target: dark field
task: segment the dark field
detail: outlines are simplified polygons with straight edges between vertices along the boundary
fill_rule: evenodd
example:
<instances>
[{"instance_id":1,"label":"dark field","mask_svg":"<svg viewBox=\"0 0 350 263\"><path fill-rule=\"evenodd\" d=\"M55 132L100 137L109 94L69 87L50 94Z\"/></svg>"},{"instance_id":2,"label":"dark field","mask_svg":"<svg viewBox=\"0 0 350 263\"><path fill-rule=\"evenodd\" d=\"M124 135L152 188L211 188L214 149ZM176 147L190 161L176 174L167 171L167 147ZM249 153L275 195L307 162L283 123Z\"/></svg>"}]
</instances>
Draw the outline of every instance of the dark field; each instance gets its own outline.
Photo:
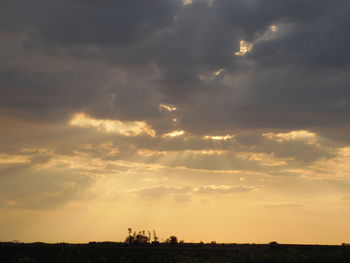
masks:
<instances>
[{"instance_id":1,"label":"dark field","mask_svg":"<svg viewBox=\"0 0 350 263\"><path fill-rule=\"evenodd\" d=\"M169 262L194 263L201 262L206 263L213 262L217 263L236 262L278 263L299 262L313 262L318 263L327 262L331 263L336 262L350 262L350 246L289 245L271 244L190 244L187 243L171 245L171 244L128 245L123 243L103 242L91 242L88 244L67 244L63 243L57 244L31 243L32 244L16 243L0 243L0 263L6 263L29 262L33 263L80 262L85 263L92 262L113 262L117 263L145 262L164 263Z\"/></svg>"}]
</instances>

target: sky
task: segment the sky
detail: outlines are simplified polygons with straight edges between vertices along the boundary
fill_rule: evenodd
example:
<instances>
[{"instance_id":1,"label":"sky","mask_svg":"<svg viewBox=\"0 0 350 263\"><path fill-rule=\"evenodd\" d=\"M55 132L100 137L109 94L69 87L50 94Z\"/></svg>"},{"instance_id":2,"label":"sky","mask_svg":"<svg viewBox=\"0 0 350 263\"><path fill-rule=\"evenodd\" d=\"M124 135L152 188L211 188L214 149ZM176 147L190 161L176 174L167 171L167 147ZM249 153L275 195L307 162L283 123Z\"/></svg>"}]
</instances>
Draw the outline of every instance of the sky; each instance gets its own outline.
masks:
<instances>
[{"instance_id":1,"label":"sky","mask_svg":"<svg viewBox=\"0 0 350 263\"><path fill-rule=\"evenodd\" d=\"M350 49L350 2L339 0L72 0L0 0L0 241L55 242L124 241L129 227L136 230L155 230L163 240L172 235L188 242L210 242L263 243L274 241L282 243L337 244L350 240Z\"/></svg>"}]
</instances>

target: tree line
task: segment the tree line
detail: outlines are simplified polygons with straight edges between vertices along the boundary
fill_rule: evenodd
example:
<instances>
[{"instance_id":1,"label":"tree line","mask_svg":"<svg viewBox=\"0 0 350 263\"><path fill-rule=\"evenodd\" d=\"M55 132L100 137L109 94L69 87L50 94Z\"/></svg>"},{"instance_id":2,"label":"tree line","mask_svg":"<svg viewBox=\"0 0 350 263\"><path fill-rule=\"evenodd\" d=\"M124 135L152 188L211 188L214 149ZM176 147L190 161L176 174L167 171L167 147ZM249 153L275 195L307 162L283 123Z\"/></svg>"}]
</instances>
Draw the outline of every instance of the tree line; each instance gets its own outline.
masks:
<instances>
[{"instance_id":1,"label":"tree line","mask_svg":"<svg viewBox=\"0 0 350 263\"><path fill-rule=\"evenodd\" d=\"M154 229L152 234L150 231L134 231L130 228L128 228L128 235L125 240L124 242L130 244L151 244L149 243L155 244L159 244L160 242L155 230ZM166 239L164 243L173 244L177 244L178 240L176 236L172 235L170 237ZM181 243L184 241L180 241Z\"/></svg>"}]
</instances>

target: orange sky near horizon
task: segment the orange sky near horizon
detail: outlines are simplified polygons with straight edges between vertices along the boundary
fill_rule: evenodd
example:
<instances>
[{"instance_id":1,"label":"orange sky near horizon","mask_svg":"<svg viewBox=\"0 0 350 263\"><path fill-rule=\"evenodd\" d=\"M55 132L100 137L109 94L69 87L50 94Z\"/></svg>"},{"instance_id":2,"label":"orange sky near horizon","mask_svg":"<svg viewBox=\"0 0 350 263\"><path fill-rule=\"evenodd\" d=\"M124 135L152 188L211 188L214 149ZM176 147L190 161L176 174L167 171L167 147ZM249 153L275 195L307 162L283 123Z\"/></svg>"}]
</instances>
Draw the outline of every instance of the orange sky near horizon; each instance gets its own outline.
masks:
<instances>
[{"instance_id":1,"label":"orange sky near horizon","mask_svg":"<svg viewBox=\"0 0 350 263\"><path fill-rule=\"evenodd\" d=\"M108 120L97 120L79 113L65 124L53 128L48 124L29 123L16 119L2 119L8 123L7 130L1 132L2 145L19 149L1 155L1 171L10 173L12 178L2 176L1 197L0 237L2 241L20 240L24 242L44 241L55 242L123 241L129 227L138 230L156 230L163 239L173 234L188 242L211 241L233 243L264 243L272 241L283 243L336 244L350 241L347 223L350 213L346 186L349 182L346 176L350 168L350 148L331 148L337 154L332 158L314 161L303 167L296 157L281 157L245 148L237 142L238 135L197 136L186 133L171 137L156 134L145 123L139 124ZM317 134L305 131L293 131L286 133L260 133L265 146L290 148L295 146L323 150L327 147ZM184 149L171 149L175 145Z\"/></svg>"}]
</instances>

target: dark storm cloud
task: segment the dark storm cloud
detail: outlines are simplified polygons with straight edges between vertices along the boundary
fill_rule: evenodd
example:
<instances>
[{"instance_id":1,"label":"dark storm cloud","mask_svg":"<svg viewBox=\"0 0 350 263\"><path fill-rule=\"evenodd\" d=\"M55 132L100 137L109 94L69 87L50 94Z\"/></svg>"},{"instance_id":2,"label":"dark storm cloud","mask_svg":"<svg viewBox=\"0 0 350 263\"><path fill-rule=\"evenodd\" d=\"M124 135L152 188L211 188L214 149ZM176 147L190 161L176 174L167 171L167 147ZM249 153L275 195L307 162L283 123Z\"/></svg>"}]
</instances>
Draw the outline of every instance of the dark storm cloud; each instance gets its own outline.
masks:
<instances>
[{"instance_id":1,"label":"dark storm cloud","mask_svg":"<svg viewBox=\"0 0 350 263\"><path fill-rule=\"evenodd\" d=\"M7 44L2 44L2 53L5 59L1 67L1 91L0 108L23 111L22 116L41 119L65 119L73 112L84 111L96 117L129 120L144 120L160 131L170 130L169 118L157 110L159 103L172 103L178 107L183 129L198 134L226 132L230 130L251 129L277 129L284 130L307 129L335 138L335 134L329 127L343 131L342 141L347 141L348 122L350 109L349 72L349 37L346 33L350 23L349 17L350 3L338 0L284 0L218 0L214 1L194 0L192 4L183 6L179 0L126 1L116 0L96 1L58 0L42 1L6 1L0 3L0 31ZM47 64L30 70L23 65L45 54L51 57ZM234 55L239 50L239 40L251 41L254 45L251 52L241 57ZM55 69L55 57L63 66L62 55L66 57L66 65L77 65L64 70ZM265 36L272 24L280 28L269 39ZM86 70L80 69L95 63L104 66ZM216 78L213 73L222 68L226 70ZM19 47L15 53L11 48L11 41ZM5 69L11 65L11 70Z\"/></svg>"},{"instance_id":2,"label":"dark storm cloud","mask_svg":"<svg viewBox=\"0 0 350 263\"><path fill-rule=\"evenodd\" d=\"M150 0L146 1L130 0L108 0L98 1L90 0L86 1L82 0L54 0L42 1L38 0L20 1L10 1L6 0L1 3L2 9L1 14L2 18L3 30L17 30L21 33L26 33L30 34L34 41L42 39L54 43L66 45L87 45L91 44L102 45L127 45L133 42L146 37L155 30L163 27L172 22L173 17L180 5L180 1L166 0Z\"/></svg>"},{"instance_id":3,"label":"dark storm cloud","mask_svg":"<svg viewBox=\"0 0 350 263\"><path fill-rule=\"evenodd\" d=\"M96 103L100 103L103 92L100 91L104 88L97 89L96 87L104 82L103 81L94 79L86 72L47 72L25 71L0 71L2 95L0 101L2 108L11 109L19 109L25 111L23 114L29 116L37 116L40 118L52 118L54 114L55 120L59 116L63 117L72 112L81 110L85 105L90 104L90 107Z\"/></svg>"},{"instance_id":4,"label":"dark storm cloud","mask_svg":"<svg viewBox=\"0 0 350 263\"><path fill-rule=\"evenodd\" d=\"M350 20L347 14L350 7L348 2L341 1L294 1L298 3L299 8L286 11L286 16L276 20L276 22L283 23L291 26L288 31L284 36L265 43L261 43L252 54L260 59L257 61L264 65L276 66L297 64L305 69L316 70L322 68L334 69L347 67L349 64L349 53L346 48L350 40L348 34L346 34ZM280 4L285 3L279 0Z\"/></svg>"}]
</instances>

